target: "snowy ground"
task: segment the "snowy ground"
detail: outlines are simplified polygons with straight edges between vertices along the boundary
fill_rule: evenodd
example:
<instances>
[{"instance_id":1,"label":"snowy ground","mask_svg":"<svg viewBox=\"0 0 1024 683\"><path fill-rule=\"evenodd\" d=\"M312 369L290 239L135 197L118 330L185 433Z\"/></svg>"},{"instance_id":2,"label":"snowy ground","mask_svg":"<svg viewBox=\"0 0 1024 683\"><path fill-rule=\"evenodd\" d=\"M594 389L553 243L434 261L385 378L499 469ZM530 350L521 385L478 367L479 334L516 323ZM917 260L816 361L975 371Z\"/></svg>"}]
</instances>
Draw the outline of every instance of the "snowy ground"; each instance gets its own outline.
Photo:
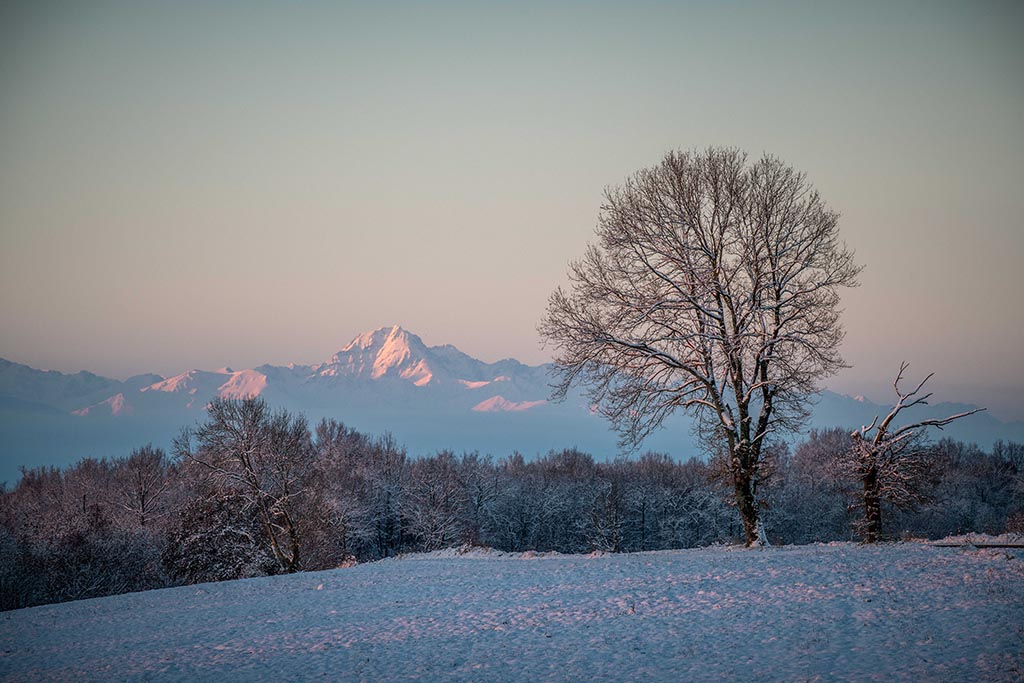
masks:
<instances>
[{"instance_id":1,"label":"snowy ground","mask_svg":"<svg viewBox=\"0 0 1024 683\"><path fill-rule=\"evenodd\" d=\"M589 681L1019 681L1024 679L1024 558L1007 551L931 547L910 543L871 548L848 544L748 550L722 548L623 555L573 556L487 553L418 555L340 570L177 588L0 613L0 680L118 680Z\"/></svg>"}]
</instances>

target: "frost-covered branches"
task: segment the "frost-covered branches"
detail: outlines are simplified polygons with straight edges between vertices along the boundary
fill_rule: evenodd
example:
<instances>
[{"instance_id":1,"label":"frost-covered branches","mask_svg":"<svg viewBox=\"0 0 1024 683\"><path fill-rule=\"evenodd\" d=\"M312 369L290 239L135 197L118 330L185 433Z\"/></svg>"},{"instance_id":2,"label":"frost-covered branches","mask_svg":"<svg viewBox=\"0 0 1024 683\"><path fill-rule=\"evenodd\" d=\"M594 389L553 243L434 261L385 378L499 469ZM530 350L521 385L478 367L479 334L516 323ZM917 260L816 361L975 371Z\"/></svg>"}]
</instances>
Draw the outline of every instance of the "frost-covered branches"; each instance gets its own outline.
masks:
<instances>
[{"instance_id":1,"label":"frost-covered branches","mask_svg":"<svg viewBox=\"0 0 1024 683\"><path fill-rule=\"evenodd\" d=\"M141 527L146 527L165 514L168 491L173 482L173 473L171 465L162 449L147 445L134 451L121 462L115 462L113 481L113 490L118 506Z\"/></svg>"},{"instance_id":2,"label":"frost-covered branches","mask_svg":"<svg viewBox=\"0 0 1024 683\"><path fill-rule=\"evenodd\" d=\"M863 535L865 543L873 543L879 539L882 529L882 503L886 502L900 509L911 508L926 499L924 484L935 469L935 461L924 447L927 427L941 428L954 421L982 411L983 407L937 419L927 419L896 427L895 422L902 411L920 405L926 405L932 393L920 394L933 374L928 374L912 391L901 390L900 384L909 365L903 362L893 384L897 399L889 413L879 422L877 415L871 423L851 433L852 443L843 461L844 469L861 483L863 491L862 503L864 508Z\"/></svg>"},{"instance_id":3,"label":"frost-covered branches","mask_svg":"<svg viewBox=\"0 0 1024 683\"><path fill-rule=\"evenodd\" d=\"M571 290L553 293L539 331L554 347L558 380L554 395L564 397L572 385L585 385L597 409L617 427L625 446L635 446L677 408L691 411L705 437L727 445L737 501L750 544L758 542L758 518L754 495L762 445L769 434L797 426L806 415L806 398L817 389L817 381L844 366L837 348L843 335L839 320L839 289L855 285L859 267L838 237L838 215L827 207L803 175L768 155L751 164L740 151L713 148L701 153L669 153L659 166L639 172L623 185L609 190L600 214L596 242L570 269Z\"/></svg>"},{"instance_id":4,"label":"frost-covered branches","mask_svg":"<svg viewBox=\"0 0 1024 683\"><path fill-rule=\"evenodd\" d=\"M292 417L286 412L271 413L263 399L216 399L208 406L208 420L193 431L187 429L175 444L178 455L208 471L221 487L241 495L256 512L272 552L284 571L296 571L301 568L298 510L298 500L303 494L305 478L313 466L311 435L304 417Z\"/></svg>"},{"instance_id":5,"label":"frost-covered branches","mask_svg":"<svg viewBox=\"0 0 1024 683\"><path fill-rule=\"evenodd\" d=\"M413 462L410 469L410 481L406 498L405 514L409 521L409 530L419 537L427 550L434 550L451 546L463 538L463 513L468 503L468 495L459 477L457 457L449 451L443 451L434 457Z\"/></svg>"},{"instance_id":6,"label":"frost-covered branches","mask_svg":"<svg viewBox=\"0 0 1024 683\"><path fill-rule=\"evenodd\" d=\"M316 426L310 473L302 479L302 494L291 498L304 569L323 569L410 552L472 543L507 551L624 552L698 546L740 540L745 534L725 500L715 465L696 459L681 463L659 453L602 463L575 449L557 451L530 462L516 454L498 461L472 453L457 456L447 451L412 459L390 437L372 438L329 419ZM131 457L112 460L85 459L67 470L29 470L14 489L0 492L0 609L170 585L272 574L287 570L273 554L259 509L244 490L191 460L168 464L167 484L145 525L124 507L115 482L133 477ZM935 500L914 511L893 510L885 519L892 530L934 538L973 531L999 534L1024 517L1024 500L1019 485L1024 467L1024 450L1019 444L997 444L990 455L967 445L943 441L923 449L936 468ZM777 443L766 454L766 470L756 494L770 522L773 543L799 543L851 539L847 494L831 463L849 449L849 429L816 432L792 453Z\"/></svg>"}]
</instances>

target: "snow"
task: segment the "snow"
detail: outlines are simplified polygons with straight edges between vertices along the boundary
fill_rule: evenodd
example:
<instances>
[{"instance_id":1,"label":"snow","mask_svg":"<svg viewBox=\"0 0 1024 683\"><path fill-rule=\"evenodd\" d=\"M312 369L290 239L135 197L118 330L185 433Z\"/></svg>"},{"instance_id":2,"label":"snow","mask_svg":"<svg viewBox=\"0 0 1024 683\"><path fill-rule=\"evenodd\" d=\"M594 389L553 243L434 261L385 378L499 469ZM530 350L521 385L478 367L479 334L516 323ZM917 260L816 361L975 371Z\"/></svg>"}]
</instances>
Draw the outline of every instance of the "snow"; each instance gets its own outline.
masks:
<instances>
[{"instance_id":1,"label":"snow","mask_svg":"<svg viewBox=\"0 0 1024 683\"><path fill-rule=\"evenodd\" d=\"M472 410L478 412L519 412L527 410L531 408L545 404L546 400L526 401L517 402L506 400L501 394L482 401L474 406Z\"/></svg>"},{"instance_id":2,"label":"snow","mask_svg":"<svg viewBox=\"0 0 1024 683\"><path fill-rule=\"evenodd\" d=\"M415 386L423 386L429 383L433 376L431 371L425 360L421 360L413 366L403 369L400 373L400 377L412 381Z\"/></svg>"},{"instance_id":3,"label":"snow","mask_svg":"<svg viewBox=\"0 0 1024 683\"><path fill-rule=\"evenodd\" d=\"M512 381L510 377L503 375L496 377L492 380L473 381L461 379L458 380L459 383L470 389L476 389L488 386L493 383L502 382L507 382Z\"/></svg>"},{"instance_id":4,"label":"snow","mask_svg":"<svg viewBox=\"0 0 1024 683\"><path fill-rule=\"evenodd\" d=\"M267 386L267 376L258 371L249 369L236 371L227 366L211 372L194 369L181 374L155 383L140 389L139 392L151 392L184 393L193 396L201 389L225 398L248 398L260 395Z\"/></svg>"},{"instance_id":5,"label":"snow","mask_svg":"<svg viewBox=\"0 0 1024 683\"><path fill-rule=\"evenodd\" d=\"M112 415L117 415L122 413L131 411L130 406L127 405L125 397L123 393L118 393L113 396L103 401L81 409L71 411L72 414L78 416L86 416L98 412L104 412L104 408Z\"/></svg>"},{"instance_id":6,"label":"snow","mask_svg":"<svg viewBox=\"0 0 1024 683\"><path fill-rule=\"evenodd\" d=\"M146 680L571 681L1020 681L1024 671L1024 562L1008 553L904 543L871 547L839 544L748 550L727 547L621 555L573 556L458 549L405 557L338 570L169 589L7 612L0 615L0 680Z\"/></svg>"},{"instance_id":7,"label":"snow","mask_svg":"<svg viewBox=\"0 0 1024 683\"><path fill-rule=\"evenodd\" d=\"M402 331L396 327L383 342L377 352L373 365L372 378L378 378L387 373L390 369L401 365L411 357L411 351L407 339Z\"/></svg>"},{"instance_id":8,"label":"snow","mask_svg":"<svg viewBox=\"0 0 1024 683\"><path fill-rule=\"evenodd\" d=\"M230 378L217 388L217 395L224 398L244 399L259 396L267 386L267 376L255 370L243 370L236 372L230 372Z\"/></svg>"},{"instance_id":9,"label":"snow","mask_svg":"<svg viewBox=\"0 0 1024 683\"><path fill-rule=\"evenodd\" d=\"M140 389L141 392L153 391L168 392L176 392L190 387L195 379L202 372L198 370L190 370L173 377L162 380Z\"/></svg>"},{"instance_id":10,"label":"snow","mask_svg":"<svg viewBox=\"0 0 1024 683\"><path fill-rule=\"evenodd\" d=\"M408 333L398 325L386 327L381 327L374 330L359 334L347 345L342 349L342 353L358 350L367 350L372 348L381 346L390 340L401 339L406 337Z\"/></svg>"},{"instance_id":11,"label":"snow","mask_svg":"<svg viewBox=\"0 0 1024 683\"><path fill-rule=\"evenodd\" d=\"M1024 546L1024 533L1007 533L995 535L976 533L969 534L947 537L935 542L942 544L981 545L989 545L993 544L1006 545L1017 545Z\"/></svg>"},{"instance_id":12,"label":"snow","mask_svg":"<svg viewBox=\"0 0 1024 683\"><path fill-rule=\"evenodd\" d=\"M417 386L427 386L433 377L433 370L422 356L427 349L420 338L396 325L360 334L318 370L320 377L334 377L345 375L368 375L370 379L379 379L393 373Z\"/></svg>"}]
</instances>

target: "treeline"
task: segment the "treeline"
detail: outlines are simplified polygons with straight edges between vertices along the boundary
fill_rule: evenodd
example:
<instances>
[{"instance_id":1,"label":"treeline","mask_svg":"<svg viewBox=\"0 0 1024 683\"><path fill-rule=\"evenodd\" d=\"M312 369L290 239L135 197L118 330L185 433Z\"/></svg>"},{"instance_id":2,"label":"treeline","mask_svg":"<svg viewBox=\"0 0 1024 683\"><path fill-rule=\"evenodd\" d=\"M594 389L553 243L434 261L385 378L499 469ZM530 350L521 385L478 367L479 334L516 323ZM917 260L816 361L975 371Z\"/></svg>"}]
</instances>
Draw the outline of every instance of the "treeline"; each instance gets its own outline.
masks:
<instances>
[{"instance_id":1,"label":"treeline","mask_svg":"<svg viewBox=\"0 0 1024 683\"><path fill-rule=\"evenodd\" d=\"M680 548L741 541L744 533L716 459L675 462L660 453L602 463L577 450L561 450L529 463L518 453L502 459L444 451L428 457L412 458L391 437L369 437L330 419L310 428L303 417L270 411L263 401L218 401L211 403L207 422L180 437L171 456L147 445L126 457L109 460L86 459L65 470L41 468L26 470L15 487L0 494L0 607L6 609L169 586L342 566L402 553L470 544L511 551L618 552ZM944 440L928 447L932 465L924 503L912 509L886 511L888 536L938 537L967 532L1024 531L1024 446L1000 443L989 453L961 443ZM816 432L794 449L774 446L757 492L771 542L781 544L854 539L856 534L856 482L845 481L834 462L849 444L846 430Z\"/></svg>"}]
</instances>

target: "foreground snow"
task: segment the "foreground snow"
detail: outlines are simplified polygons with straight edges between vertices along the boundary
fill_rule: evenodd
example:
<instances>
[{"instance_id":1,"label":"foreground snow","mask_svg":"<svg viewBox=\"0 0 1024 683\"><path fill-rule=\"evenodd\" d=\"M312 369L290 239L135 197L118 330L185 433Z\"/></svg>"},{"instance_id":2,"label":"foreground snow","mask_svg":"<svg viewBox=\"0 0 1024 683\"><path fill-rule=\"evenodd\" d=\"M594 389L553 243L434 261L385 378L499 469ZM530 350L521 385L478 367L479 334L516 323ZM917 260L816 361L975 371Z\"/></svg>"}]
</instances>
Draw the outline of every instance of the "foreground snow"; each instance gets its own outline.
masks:
<instances>
[{"instance_id":1,"label":"foreground snow","mask_svg":"<svg viewBox=\"0 0 1024 683\"><path fill-rule=\"evenodd\" d=\"M542 680L767 681L956 681L1021 680L1024 676L1024 562L1009 551L943 548L910 543L870 548L847 544L749 550L721 548L622 555L573 556L450 551L395 559L348 569L162 590L0 613L0 680L391 680L530 681Z\"/></svg>"}]
</instances>

